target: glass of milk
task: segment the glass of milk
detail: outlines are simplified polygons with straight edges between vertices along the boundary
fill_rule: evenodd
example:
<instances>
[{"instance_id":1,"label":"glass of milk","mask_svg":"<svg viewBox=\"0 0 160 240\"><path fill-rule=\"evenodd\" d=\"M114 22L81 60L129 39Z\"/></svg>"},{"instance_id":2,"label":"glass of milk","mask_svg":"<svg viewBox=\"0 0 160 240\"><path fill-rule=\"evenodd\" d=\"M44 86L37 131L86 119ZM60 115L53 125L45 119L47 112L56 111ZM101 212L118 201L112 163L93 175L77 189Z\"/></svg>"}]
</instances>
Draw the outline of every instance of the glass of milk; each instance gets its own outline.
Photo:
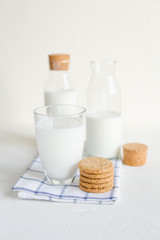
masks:
<instances>
[{"instance_id":1,"label":"glass of milk","mask_svg":"<svg viewBox=\"0 0 160 240\"><path fill-rule=\"evenodd\" d=\"M73 105L52 105L48 106L40 107L34 110L34 114L37 146L40 158L45 174L48 180L51 184L63 185L72 183L75 175L78 168L78 163L82 158L83 150L84 146L85 128L85 113L86 111L84 107Z\"/></svg>"}]
</instances>

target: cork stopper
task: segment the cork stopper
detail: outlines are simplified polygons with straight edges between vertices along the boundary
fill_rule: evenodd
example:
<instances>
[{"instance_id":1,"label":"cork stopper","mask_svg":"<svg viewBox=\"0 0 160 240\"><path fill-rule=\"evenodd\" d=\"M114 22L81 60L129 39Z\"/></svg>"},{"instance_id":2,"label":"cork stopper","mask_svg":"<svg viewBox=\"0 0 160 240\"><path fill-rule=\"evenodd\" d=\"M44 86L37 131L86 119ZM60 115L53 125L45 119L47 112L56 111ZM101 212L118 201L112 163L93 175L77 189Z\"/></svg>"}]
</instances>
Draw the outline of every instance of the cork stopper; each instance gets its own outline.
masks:
<instances>
[{"instance_id":1,"label":"cork stopper","mask_svg":"<svg viewBox=\"0 0 160 240\"><path fill-rule=\"evenodd\" d=\"M70 55L68 54L52 54L50 55L49 56L49 60L50 70L65 71L69 69L69 65Z\"/></svg>"},{"instance_id":2,"label":"cork stopper","mask_svg":"<svg viewBox=\"0 0 160 240\"><path fill-rule=\"evenodd\" d=\"M147 151L148 148L147 145L139 143L128 143L123 145L123 162L128 165L133 166L141 166L145 164L146 163Z\"/></svg>"}]
</instances>

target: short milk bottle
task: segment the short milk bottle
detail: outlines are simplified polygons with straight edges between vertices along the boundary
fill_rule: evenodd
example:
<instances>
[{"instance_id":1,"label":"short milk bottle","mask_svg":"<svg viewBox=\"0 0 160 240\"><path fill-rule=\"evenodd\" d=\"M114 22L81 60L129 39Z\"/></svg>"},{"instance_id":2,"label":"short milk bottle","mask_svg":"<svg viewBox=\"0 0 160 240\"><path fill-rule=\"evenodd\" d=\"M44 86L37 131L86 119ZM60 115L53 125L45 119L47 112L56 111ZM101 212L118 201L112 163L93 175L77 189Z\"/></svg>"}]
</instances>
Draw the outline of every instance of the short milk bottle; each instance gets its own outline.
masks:
<instances>
[{"instance_id":1,"label":"short milk bottle","mask_svg":"<svg viewBox=\"0 0 160 240\"><path fill-rule=\"evenodd\" d=\"M101 61L97 60L91 62L91 66L92 76L87 88L87 113L87 152L89 156L96 156L108 158L114 158L119 156L120 150L122 142L122 129L121 106L121 97L120 90L117 84L115 79L115 75L116 61Z\"/></svg>"},{"instance_id":2,"label":"short milk bottle","mask_svg":"<svg viewBox=\"0 0 160 240\"><path fill-rule=\"evenodd\" d=\"M70 55L68 54L51 54L53 55L49 55L49 63L50 69L49 76L45 85L44 94L44 99L45 105L50 105L65 104L76 105L76 92L71 86L68 75L69 65Z\"/></svg>"}]
</instances>

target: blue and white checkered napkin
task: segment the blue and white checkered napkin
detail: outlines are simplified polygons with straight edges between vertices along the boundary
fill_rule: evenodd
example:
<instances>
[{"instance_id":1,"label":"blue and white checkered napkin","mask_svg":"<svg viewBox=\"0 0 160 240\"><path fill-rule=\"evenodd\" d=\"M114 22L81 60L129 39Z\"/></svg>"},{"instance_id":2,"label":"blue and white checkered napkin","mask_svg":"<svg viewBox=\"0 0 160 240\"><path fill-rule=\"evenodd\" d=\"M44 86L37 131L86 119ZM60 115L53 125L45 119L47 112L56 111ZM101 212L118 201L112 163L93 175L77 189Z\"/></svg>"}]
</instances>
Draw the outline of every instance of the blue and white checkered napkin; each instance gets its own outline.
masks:
<instances>
[{"instance_id":1,"label":"blue and white checkered napkin","mask_svg":"<svg viewBox=\"0 0 160 240\"><path fill-rule=\"evenodd\" d=\"M104 193L87 193L83 191L79 188L79 171L77 174L72 185L60 186L52 185L47 182L39 157L37 157L32 163L30 167L26 171L20 178L13 188L13 191L18 191L18 198L29 199L44 200L60 202L83 203L106 204L112 204L117 202L119 194L120 169L121 165L121 160L118 159L112 160L114 167L114 187L111 191Z\"/></svg>"}]
</instances>

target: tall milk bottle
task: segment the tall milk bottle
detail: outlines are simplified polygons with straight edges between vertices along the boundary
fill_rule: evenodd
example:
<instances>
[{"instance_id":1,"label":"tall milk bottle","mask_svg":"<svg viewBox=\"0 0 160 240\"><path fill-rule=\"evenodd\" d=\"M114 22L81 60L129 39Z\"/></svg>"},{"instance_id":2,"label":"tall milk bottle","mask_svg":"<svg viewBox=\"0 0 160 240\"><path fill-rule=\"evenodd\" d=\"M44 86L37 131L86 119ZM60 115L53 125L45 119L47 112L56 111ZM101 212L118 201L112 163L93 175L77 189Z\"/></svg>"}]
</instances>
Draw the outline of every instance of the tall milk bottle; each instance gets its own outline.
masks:
<instances>
[{"instance_id":1,"label":"tall milk bottle","mask_svg":"<svg viewBox=\"0 0 160 240\"><path fill-rule=\"evenodd\" d=\"M70 55L66 54L51 54L53 55L49 55L49 63L50 69L49 76L45 85L44 94L44 99L45 105L52 105L63 104L76 105L76 92L71 86L69 82L68 73L69 65Z\"/></svg>"},{"instance_id":2,"label":"tall milk bottle","mask_svg":"<svg viewBox=\"0 0 160 240\"><path fill-rule=\"evenodd\" d=\"M91 64L92 77L87 88L87 142L86 146L87 148L87 152L89 156L97 156L107 158L114 158L119 156L122 142L122 126L121 107L120 90L116 82L115 77L115 73L116 61L98 61L92 61Z\"/></svg>"}]
</instances>

